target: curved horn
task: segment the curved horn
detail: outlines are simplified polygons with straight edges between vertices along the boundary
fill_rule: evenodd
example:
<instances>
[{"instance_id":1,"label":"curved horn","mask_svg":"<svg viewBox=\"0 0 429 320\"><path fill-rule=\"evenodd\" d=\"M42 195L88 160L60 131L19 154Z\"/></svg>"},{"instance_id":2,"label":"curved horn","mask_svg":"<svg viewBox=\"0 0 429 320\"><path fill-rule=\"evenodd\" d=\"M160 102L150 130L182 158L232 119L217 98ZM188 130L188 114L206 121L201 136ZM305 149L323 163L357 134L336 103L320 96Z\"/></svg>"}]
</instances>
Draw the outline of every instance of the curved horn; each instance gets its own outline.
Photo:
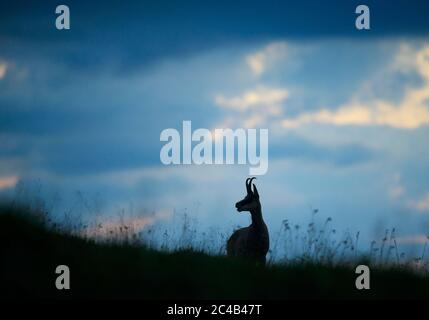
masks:
<instances>
[{"instance_id":1,"label":"curved horn","mask_svg":"<svg viewBox=\"0 0 429 320\"><path fill-rule=\"evenodd\" d=\"M257 178L256 177L252 177L251 179L250 177L249 186L251 185L253 180Z\"/></svg>"},{"instance_id":2,"label":"curved horn","mask_svg":"<svg viewBox=\"0 0 429 320\"><path fill-rule=\"evenodd\" d=\"M251 179L249 178L247 178L246 181L246 189L248 194L251 193L251 188L249 183L247 182Z\"/></svg>"},{"instance_id":3,"label":"curved horn","mask_svg":"<svg viewBox=\"0 0 429 320\"><path fill-rule=\"evenodd\" d=\"M252 177L252 179L251 177L247 185L247 187L248 193L252 193L251 187L252 183L253 180L257 178L256 177Z\"/></svg>"}]
</instances>

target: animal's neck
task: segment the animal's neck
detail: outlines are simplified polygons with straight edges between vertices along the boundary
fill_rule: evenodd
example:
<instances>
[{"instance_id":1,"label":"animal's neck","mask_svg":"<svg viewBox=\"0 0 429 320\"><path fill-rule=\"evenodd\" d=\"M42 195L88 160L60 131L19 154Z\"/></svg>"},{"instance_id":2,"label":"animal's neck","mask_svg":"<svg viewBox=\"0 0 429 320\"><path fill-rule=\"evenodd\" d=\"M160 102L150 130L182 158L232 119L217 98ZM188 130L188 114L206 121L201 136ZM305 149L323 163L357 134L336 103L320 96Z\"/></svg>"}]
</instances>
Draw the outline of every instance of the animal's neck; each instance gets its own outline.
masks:
<instances>
[{"instance_id":1,"label":"animal's neck","mask_svg":"<svg viewBox=\"0 0 429 320\"><path fill-rule=\"evenodd\" d=\"M258 207L251 210L250 210L252 222L252 225L256 227L262 226L264 223L262 216L261 206L259 205Z\"/></svg>"}]
</instances>

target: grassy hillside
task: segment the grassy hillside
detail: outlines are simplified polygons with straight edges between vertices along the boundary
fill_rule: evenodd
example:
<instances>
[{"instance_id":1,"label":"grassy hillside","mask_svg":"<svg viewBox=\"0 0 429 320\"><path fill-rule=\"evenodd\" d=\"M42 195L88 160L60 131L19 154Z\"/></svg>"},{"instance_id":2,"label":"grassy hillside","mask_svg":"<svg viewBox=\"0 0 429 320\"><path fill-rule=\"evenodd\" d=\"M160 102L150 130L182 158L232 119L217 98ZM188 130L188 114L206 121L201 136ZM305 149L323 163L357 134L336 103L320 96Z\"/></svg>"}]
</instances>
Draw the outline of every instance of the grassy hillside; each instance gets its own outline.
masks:
<instances>
[{"instance_id":1,"label":"grassy hillside","mask_svg":"<svg viewBox=\"0 0 429 320\"><path fill-rule=\"evenodd\" d=\"M158 299L171 298L195 298L199 299L216 298L236 299L259 298L273 299L294 298L425 298L429 297L429 277L423 277L405 270L371 270L371 290L363 291L356 290L354 285L356 276L353 269L346 267L333 267L310 264L262 267L253 265L244 261L229 259L225 257L215 257L192 251L183 251L170 254L147 249L142 246L101 244L48 230L44 226L29 215L9 208L2 208L0 215L0 297L5 298L38 297L75 298L79 297L98 298L102 297ZM71 290L55 290L55 267L63 263L71 268Z\"/></svg>"}]
</instances>

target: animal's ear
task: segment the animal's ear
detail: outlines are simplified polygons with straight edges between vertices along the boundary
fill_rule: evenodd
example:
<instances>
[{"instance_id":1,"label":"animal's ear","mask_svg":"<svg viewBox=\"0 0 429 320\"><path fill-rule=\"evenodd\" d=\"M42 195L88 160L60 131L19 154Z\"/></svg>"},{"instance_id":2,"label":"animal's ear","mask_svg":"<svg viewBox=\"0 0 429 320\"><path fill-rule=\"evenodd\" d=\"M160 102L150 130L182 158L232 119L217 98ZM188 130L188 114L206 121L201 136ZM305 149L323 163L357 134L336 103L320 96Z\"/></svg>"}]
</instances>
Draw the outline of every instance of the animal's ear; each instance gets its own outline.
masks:
<instances>
[{"instance_id":1,"label":"animal's ear","mask_svg":"<svg viewBox=\"0 0 429 320\"><path fill-rule=\"evenodd\" d=\"M253 184L253 192L255 196L259 199L259 195L258 191L256 187L257 186Z\"/></svg>"}]
</instances>

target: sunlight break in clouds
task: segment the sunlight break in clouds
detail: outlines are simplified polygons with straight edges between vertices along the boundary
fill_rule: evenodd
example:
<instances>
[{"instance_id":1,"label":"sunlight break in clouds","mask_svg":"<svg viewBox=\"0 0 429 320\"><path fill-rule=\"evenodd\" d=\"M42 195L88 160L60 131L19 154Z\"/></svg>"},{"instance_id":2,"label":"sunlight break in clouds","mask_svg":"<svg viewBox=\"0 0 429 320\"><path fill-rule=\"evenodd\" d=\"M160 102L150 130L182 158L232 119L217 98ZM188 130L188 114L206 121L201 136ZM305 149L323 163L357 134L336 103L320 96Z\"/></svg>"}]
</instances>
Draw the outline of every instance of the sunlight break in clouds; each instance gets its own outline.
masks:
<instances>
[{"instance_id":1,"label":"sunlight break in clouds","mask_svg":"<svg viewBox=\"0 0 429 320\"><path fill-rule=\"evenodd\" d=\"M0 62L0 79L3 79L5 77L7 70L8 65L4 62Z\"/></svg>"},{"instance_id":2,"label":"sunlight break in clouds","mask_svg":"<svg viewBox=\"0 0 429 320\"><path fill-rule=\"evenodd\" d=\"M247 110L254 107L272 107L280 104L289 96L289 92L285 89L279 88L258 87L256 88L245 92L239 96L228 98L222 95L215 96L215 103L219 106L227 108L235 109L241 111Z\"/></svg>"},{"instance_id":3,"label":"sunlight break in clouds","mask_svg":"<svg viewBox=\"0 0 429 320\"><path fill-rule=\"evenodd\" d=\"M401 180L401 175L398 173L396 173L393 177L393 182L391 187L390 188L388 193L389 193L390 198L395 199L397 199L404 195L406 191L405 187L402 185Z\"/></svg>"},{"instance_id":4,"label":"sunlight break in clouds","mask_svg":"<svg viewBox=\"0 0 429 320\"><path fill-rule=\"evenodd\" d=\"M18 181L18 177L16 176L8 176L6 177L0 177L0 190L3 189L14 187L16 185Z\"/></svg>"},{"instance_id":5,"label":"sunlight break in clouds","mask_svg":"<svg viewBox=\"0 0 429 320\"><path fill-rule=\"evenodd\" d=\"M261 75L266 69L270 65L274 63L278 60L285 58L287 54L288 45L284 42L275 42L268 45L263 49L255 53L251 54L246 57L246 61L252 72L257 76Z\"/></svg>"},{"instance_id":6,"label":"sunlight break in clouds","mask_svg":"<svg viewBox=\"0 0 429 320\"><path fill-rule=\"evenodd\" d=\"M221 128L237 126L245 128L254 128L263 125L269 117L279 117L282 113L282 105L289 95L289 93L286 89L280 88L272 88L261 86L245 92L240 95L228 98L222 95L215 96L215 104L220 107L229 109L240 113L233 117L230 116L224 119L217 127Z\"/></svg>"},{"instance_id":7,"label":"sunlight break in clouds","mask_svg":"<svg viewBox=\"0 0 429 320\"><path fill-rule=\"evenodd\" d=\"M411 236L407 236L397 237L396 239L397 243L406 244L424 244L428 242L429 242L429 236L423 235L409 235Z\"/></svg>"},{"instance_id":8,"label":"sunlight break in clouds","mask_svg":"<svg viewBox=\"0 0 429 320\"><path fill-rule=\"evenodd\" d=\"M400 58L397 62L402 64L401 67L406 67L414 69L422 78L423 82L422 86L418 88L407 88L405 92L404 97L400 103L396 104L380 99L375 99L367 103L356 99L342 106L335 111L325 108L315 112L304 113L295 118L289 119L285 119L281 122L285 128L295 128L305 124L314 123L321 123L337 125L382 125L405 129L415 129L421 126L429 123L429 110L426 104L429 97L429 45L425 47L411 56L411 61L408 51L408 58L404 60L403 50L399 52Z\"/></svg>"},{"instance_id":9,"label":"sunlight break in clouds","mask_svg":"<svg viewBox=\"0 0 429 320\"><path fill-rule=\"evenodd\" d=\"M412 207L420 211L429 211L429 191L424 197L416 201L413 201L411 204Z\"/></svg>"},{"instance_id":10,"label":"sunlight break in clouds","mask_svg":"<svg viewBox=\"0 0 429 320\"><path fill-rule=\"evenodd\" d=\"M82 235L92 238L101 238L105 237L108 238L114 235L130 236L138 233L142 231L146 226L152 225L156 222L160 220L164 220L171 217L171 214L166 212L157 212L156 214L148 216L132 217L124 217L120 216L119 219L109 219L107 218L97 224L97 225L88 227L82 231Z\"/></svg>"}]
</instances>

